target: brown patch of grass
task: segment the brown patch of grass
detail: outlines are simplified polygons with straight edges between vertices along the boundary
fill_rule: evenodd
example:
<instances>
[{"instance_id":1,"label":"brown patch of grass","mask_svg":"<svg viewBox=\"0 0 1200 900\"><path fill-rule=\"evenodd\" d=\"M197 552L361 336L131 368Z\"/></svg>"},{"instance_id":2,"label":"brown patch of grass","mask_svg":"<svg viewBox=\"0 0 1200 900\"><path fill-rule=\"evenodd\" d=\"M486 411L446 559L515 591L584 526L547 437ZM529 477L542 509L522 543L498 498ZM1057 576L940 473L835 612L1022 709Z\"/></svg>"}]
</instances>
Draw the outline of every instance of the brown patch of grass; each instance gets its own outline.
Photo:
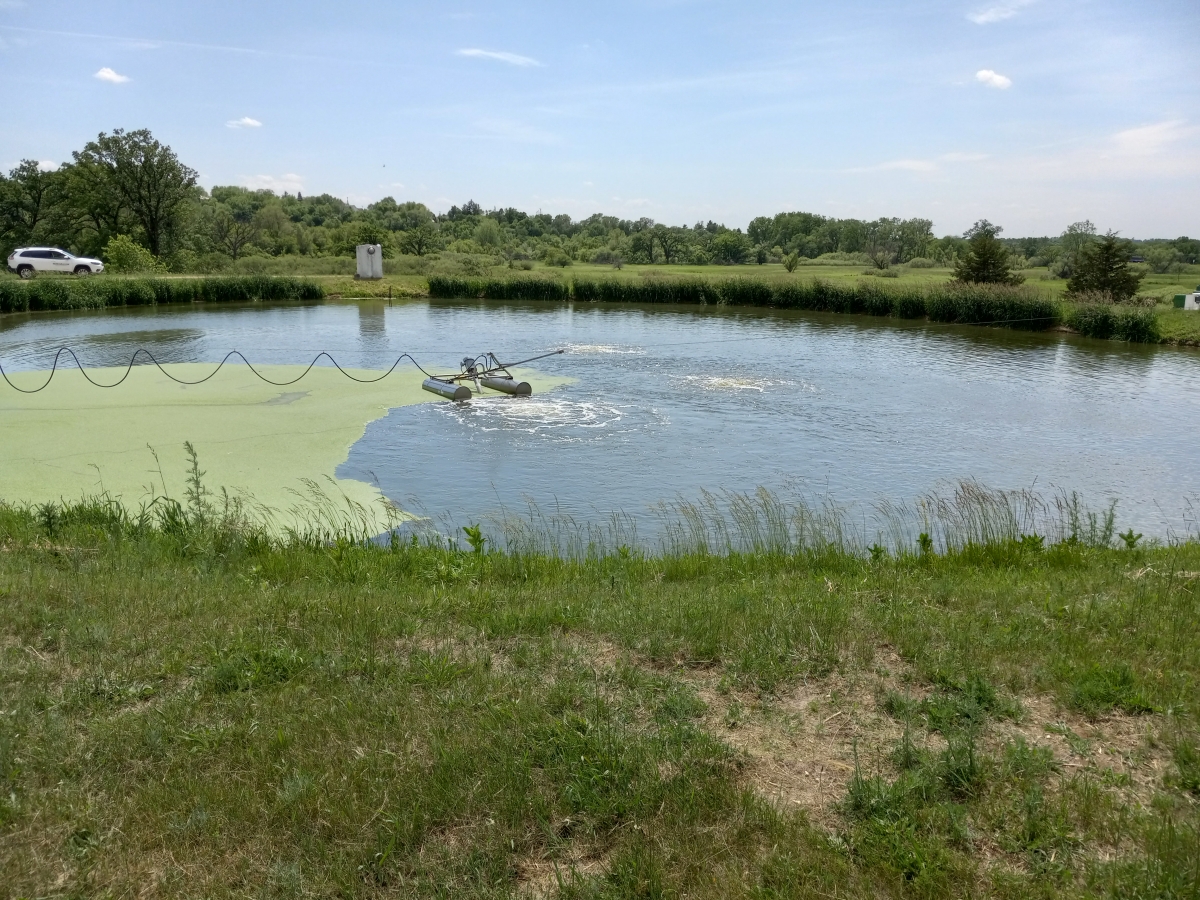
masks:
<instances>
[{"instance_id":1,"label":"brown patch of grass","mask_svg":"<svg viewBox=\"0 0 1200 900\"><path fill-rule=\"evenodd\" d=\"M1156 736L1161 730L1161 716L1131 715L1112 711L1094 720L1064 709L1050 696L1025 696L1020 699L1026 715L1019 721L996 721L991 723L983 742L985 750L994 751L1006 742L1022 737L1029 745L1049 748L1059 769L1066 774L1087 774L1097 776L1108 790L1115 790L1122 800L1147 810L1156 791L1161 789L1163 776L1171 769L1171 752Z\"/></svg>"},{"instance_id":2,"label":"brown patch of grass","mask_svg":"<svg viewBox=\"0 0 1200 900\"><path fill-rule=\"evenodd\" d=\"M547 851L540 855L521 860L517 866L519 874L516 895L539 900L557 895L561 888L583 878L601 875L608 871L611 853L586 849L571 844L559 852Z\"/></svg>"},{"instance_id":3,"label":"brown patch of grass","mask_svg":"<svg viewBox=\"0 0 1200 900\"><path fill-rule=\"evenodd\" d=\"M804 811L812 823L830 831L840 824L836 805L842 800L857 765L877 767L902 735L904 728L881 711L878 700L889 690L900 690L907 667L891 647L881 647L875 655L876 665L869 671L838 673L805 683L776 698L762 698L726 687L715 675L689 676L708 708L704 722L711 732L743 753L748 761L747 776L756 793L783 809Z\"/></svg>"}]
</instances>

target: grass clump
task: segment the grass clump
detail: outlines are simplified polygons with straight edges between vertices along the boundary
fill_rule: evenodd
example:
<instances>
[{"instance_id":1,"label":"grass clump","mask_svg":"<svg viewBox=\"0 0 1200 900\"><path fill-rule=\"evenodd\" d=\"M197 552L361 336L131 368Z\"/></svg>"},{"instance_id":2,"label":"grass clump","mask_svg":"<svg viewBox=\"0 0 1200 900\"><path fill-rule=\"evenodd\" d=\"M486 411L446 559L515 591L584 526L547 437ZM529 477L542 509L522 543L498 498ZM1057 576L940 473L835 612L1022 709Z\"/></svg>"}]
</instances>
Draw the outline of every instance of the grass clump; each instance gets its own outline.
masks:
<instances>
[{"instance_id":1,"label":"grass clump","mask_svg":"<svg viewBox=\"0 0 1200 900\"><path fill-rule=\"evenodd\" d=\"M1090 716L1095 716L1115 710L1133 714L1155 712L1155 707L1138 685L1138 681L1131 667L1123 662L1112 665L1096 664L1072 677L1069 698L1072 707Z\"/></svg>"}]
</instances>

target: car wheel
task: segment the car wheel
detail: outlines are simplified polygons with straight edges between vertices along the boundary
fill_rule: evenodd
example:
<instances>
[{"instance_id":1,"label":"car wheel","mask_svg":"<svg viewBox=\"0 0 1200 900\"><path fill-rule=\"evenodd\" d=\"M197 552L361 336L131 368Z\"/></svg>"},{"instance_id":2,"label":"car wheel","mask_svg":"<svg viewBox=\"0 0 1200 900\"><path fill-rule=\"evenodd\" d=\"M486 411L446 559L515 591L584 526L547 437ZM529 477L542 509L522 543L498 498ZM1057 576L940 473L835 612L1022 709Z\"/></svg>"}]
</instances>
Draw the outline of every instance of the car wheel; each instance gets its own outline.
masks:
<instances>
[{"instance_id":1,"label":"car wheel","mask_svg":"<svg viewBox=\"0 0 1200 900\"><path fill-rule=\"evenodd\" d=\"M74 275L82 277L90 276L92 272L88 266L81 265L74 268Z\"/></svg>"},{"instance_id":2,"label":"car wheel","mask_svg":"<svg viewBox=\"0 0 1200 900\"><path fill-rule=\"evenodd\" d=\"M19 277L26 280L31 279L34 275L34 270L32 266L28 265L23 265L18 267L18 273Z\"/></svg>"}]
</instances>

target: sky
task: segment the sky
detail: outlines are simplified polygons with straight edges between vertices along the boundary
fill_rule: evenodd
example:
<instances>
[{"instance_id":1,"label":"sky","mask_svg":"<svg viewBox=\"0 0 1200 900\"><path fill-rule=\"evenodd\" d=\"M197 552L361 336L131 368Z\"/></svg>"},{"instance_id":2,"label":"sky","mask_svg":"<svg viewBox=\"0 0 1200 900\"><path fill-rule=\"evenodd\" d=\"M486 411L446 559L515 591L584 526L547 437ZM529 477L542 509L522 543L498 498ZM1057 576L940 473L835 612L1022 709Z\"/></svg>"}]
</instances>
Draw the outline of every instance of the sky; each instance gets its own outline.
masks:
<instances>
[{"instance_id":1,"label":"sky","mask_svg":"<svg viewBox=\"0 0 1200 900\"><path fill-rule=\"evenodd\" d=\"M1082 219L1136 238L1200 236L1200 1L1189 0L928 0L924 2L719 2L715 0L610 0L606 2L232 2L0 0L0 80L8 109L0 136L0 167L28 158L56 166L103 130L148 128L199 173L200 183L334 194L361 206L386 196L423 202L437 212L472 199L485 206L585 216L596 212L684 225L711 219L742 228L755 216L800 210L838 217L921 217L933 220L935 234L960 233L981 217L1004 226L1006 236L1051 235Z\"/></svg>"}]
</instances>

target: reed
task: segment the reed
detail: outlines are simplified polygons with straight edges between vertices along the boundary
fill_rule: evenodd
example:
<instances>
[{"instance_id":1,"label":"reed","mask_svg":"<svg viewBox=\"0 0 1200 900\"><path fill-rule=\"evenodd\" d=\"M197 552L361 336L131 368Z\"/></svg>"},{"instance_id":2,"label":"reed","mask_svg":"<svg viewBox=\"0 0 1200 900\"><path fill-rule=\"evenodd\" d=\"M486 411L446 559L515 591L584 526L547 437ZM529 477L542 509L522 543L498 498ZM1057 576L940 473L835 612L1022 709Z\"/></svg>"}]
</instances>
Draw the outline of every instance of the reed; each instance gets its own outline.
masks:
<instances>
[{"instance_id":1,"label":"reed","mask_svg":"<svg viewBox=\"0 0 1200 900\"><path fill-rule=\"evenodd\" d=\"M139 306L186 303L227 303L273 301L314 301L324 298L324 289L317 282L289 277L257 276L222 276L198 278L122 278L102 277L78 279L44 277L25 282L0 278L0 312L22 312L56 310L99 309L110 307Z\"/></svg>"},{"instance_id":2,"label":"reed","mask_svg":"<svg viewBox=\"0 0 1200 900\"><path fill-rule=\"evenodd\" d=\"M428 279L430 296L437 298L465 298L503 300L518 300L567 301L570 297L569 287L556 279L528 277L522 278L498 278L464 277L434 275Z\"/></svg>"},{"instance_id":3,"label":"reed","mask_svg":"<svg viewBox=\"0 0 1200 900\"><path fill-rule=\"evenodd\" d=\"M477 279L436 276L429 279L431 297L468 297L503 300L537 300L614 303L746 306L919 319L950 323L995 326L1027 330L1044 330L1062 322L1060 304L1029 288L953 283L945 285L914 287L861 282L797 281L773 281L749 278L711 279L690 278L600 279L577 279L568 284L547 279Z\"/></svg>"},{"instance_id":4,"label":"reed","mask_svg":"<svg viewBox=\"0 0 1200 900\"><path fill-rule=\"evenodd\" d=\"M1157 317L1153 309L1141 307L1123 307L1107 304L1084 304L1073 307L1066 317L1066 324L1084 336L1102 339L1111 339L1142 343L1156 343L1162 340Z\"/></svg>"}]
</instances>

